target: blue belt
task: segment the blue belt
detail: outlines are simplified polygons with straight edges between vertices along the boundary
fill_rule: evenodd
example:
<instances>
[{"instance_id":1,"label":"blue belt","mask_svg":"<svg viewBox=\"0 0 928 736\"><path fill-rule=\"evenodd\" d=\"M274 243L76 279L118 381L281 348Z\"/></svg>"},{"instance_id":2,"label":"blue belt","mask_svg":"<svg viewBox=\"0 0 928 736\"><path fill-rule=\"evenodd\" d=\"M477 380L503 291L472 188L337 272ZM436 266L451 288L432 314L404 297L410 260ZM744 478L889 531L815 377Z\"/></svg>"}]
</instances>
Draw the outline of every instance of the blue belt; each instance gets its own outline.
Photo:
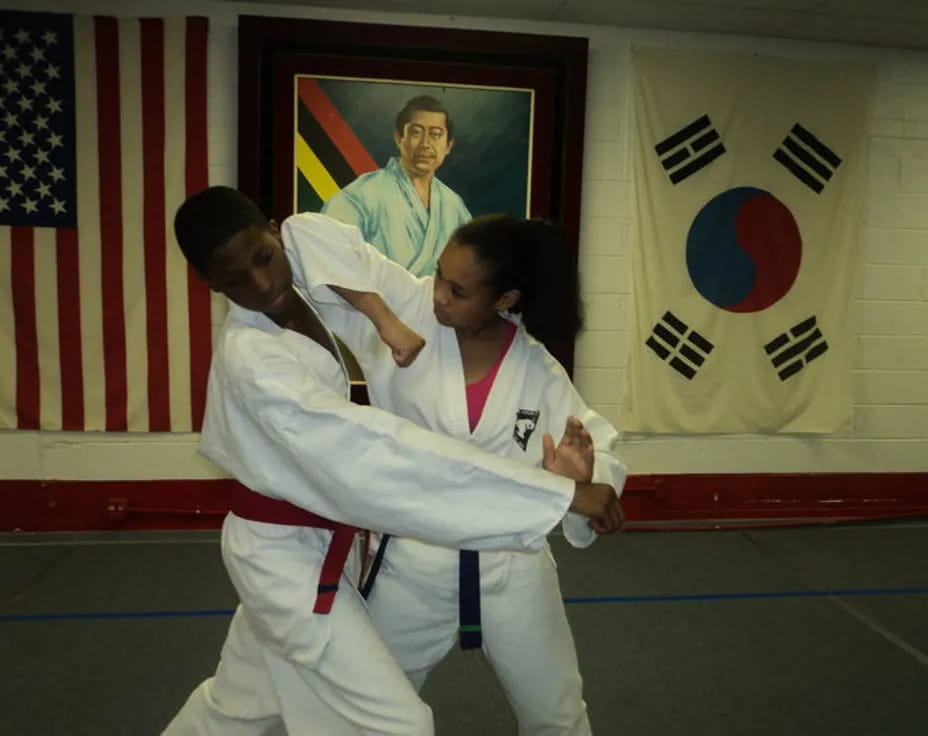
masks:
<instances>
[{"instance_id":1,"label":"blue belt","mask_svg":"<svg viewBox=\"0 0 928 736\"><path fill-rule=\"evenodd\" d=\"M386 549L391 536L387 534L383 534L373 561L362 586L359 591L361 596L366 600L369 596L382 564Z\"/></svg>"},{"instance_id":2,"label":"blue belt","mask_svg":"<svg viewBox=\"0 0 928 736\"><path fill-rule=\"evenodd\" d=\"M479 559L479 552L461 550L459 554L459 644L461 649L473 649L482 647ZM366 600L370 594L382 564L390 535L384 534L365 580L359 592Z\"/></svg>"},{"instance_id":3,"label":"blue belt","mask_svg":"<svg viewBox=\"0 0 928 736\"><path fill-rule=\"evenodd\" d=\"M459 569L459 643L461 649L473 649L482 647L479 553L475 551L469 551L461 550L460 554Z\"/></svg>"}]
</instances>

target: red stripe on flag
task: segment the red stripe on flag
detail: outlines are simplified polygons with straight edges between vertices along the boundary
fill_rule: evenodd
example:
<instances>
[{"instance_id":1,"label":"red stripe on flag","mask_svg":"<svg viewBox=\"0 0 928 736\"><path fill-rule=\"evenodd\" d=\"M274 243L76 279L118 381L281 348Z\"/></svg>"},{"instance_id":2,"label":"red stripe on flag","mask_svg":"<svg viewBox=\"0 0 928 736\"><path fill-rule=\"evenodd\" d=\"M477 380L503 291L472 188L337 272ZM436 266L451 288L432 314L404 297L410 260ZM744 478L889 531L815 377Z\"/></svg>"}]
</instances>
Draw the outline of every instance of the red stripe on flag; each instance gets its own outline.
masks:
<instances>
[{"instance_id":1,"label":"red stripe on flag","mask_svg":"<svg viewBox=\"0 0 928 736\"><path fill-rule=\"evenodd\" d=\"M186 109L186 193L190 195L208 186L206 83L208 22L206 18L188 18L186 36L185 100ZM206 388L211 355L211 317L209 288L188 265L188 306L190 350L191 421L194 432L201 429L206 400Z\"/></svg>"},{"instance_id":2,"label":"red stripe on flag","mask_svg":"<svg viewBox=\"0 0 928 736\"><path fill-rule=\"evenodd\" d=\"M28 227L11 227L11 292L13 309L16 358L16 390L17 428L23 430L39 429L40 395L37 328L35 296L35 257L34 230Z\"/></svg>"},{"instance_id":3,"label":"red stripe on flag","mask_svg":"<svg viewBox=\"0 0 928 736\"><path fill-rule=\"evenodd\" d=\"M165 146L164 51L164 27L161 19L140 20L141 60L142 146L144 181L144 250L146 297L149 431L170 431L170 394L167 325L165 195L164 150Z\"/></svg>"},{"instance_id":4,"label":"red stripe on flag","mask_svg":"<svg viewBox=\"0 0 928 736\"><path fill-rule=\"evenodd\" d=\"M104 363L106 416L106 430L111 431L125 431L127 427L127 384L125 322L123 306L123 253L121 155L121 136L119 98L118 22L113 18L94 18L96 54L100 219Z\"/></svg>"},{"instance_id":5,"label":"red stripe on flag","mask_svg":"<svg viewBox=\"0 0 928 736\"><path fill-rule=\"evenodd\" d=\"M81 309L79 291L80 272L77 229L59 228L56 232L57 289L62 418L62 430L80 431L84 430L84 405L81 326Z\"/></svg>"},{"instance_id":6,"label":"red stripe on flag","mask_svg":"<svg viewBox=\"0 0 928 736\"><path fill-rule=\"evenodd\" d=\"M357 175L363 174L379 168L366 149L342 117L329 98L314 79L301 77L298 82L298 93L300 98Z\"/></svg>"}]
</instances>

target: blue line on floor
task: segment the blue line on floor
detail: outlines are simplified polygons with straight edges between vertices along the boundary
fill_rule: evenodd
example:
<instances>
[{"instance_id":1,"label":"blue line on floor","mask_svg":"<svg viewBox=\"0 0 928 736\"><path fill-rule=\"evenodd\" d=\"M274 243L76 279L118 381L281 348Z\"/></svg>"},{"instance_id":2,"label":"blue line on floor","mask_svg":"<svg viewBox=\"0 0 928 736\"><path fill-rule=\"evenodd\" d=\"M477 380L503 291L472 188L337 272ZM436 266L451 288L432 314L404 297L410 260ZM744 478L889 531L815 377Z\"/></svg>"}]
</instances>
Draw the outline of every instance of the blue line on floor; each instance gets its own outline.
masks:
<instances>
[{"instance_id":1,"label":"blue line on floor","mask_svg":"<svg viewBox=\"0 0 928 736\"><path fill-rule=\"evenodd\" d=\"M887 596L910 595L928 595L928 587L905 587L901 588L808 590L705 594L654 595L644 596L612 596L564 598L565 604L680 602L730 600L776 599L799 598ZM64 613L30 614L0 614L0 622L73 620L142 619L212 617L230 617L235 609L205 609L203 610Z\"/></svg>"},{"instance_id":2,"label":"blue line on floor","mask_svg":"<svg viewBox=\"0 0 928 736\"><path fill-rule=\"evenodd\" d=\"M0 622L23 621L68 620L134 619L180 618L203 617L214 617L218 616L229 617L234 613L234 609L209 609L205 610L157 611L123 612L98 612L76 613L46 614L0 614Z\"/></svg>"},{"instance_id":3,"label":"blue line on floor","mask_svg":"<svg viewBox=\"0 0 928 736\"><path fill-rule=\"evenodd\" d=\"M812 590L700 594L657 595L647 596L617 596L570 598L563 599L568 604L595 603L632 603L701 601L794 598L867 596L908 595L928 595L928 587L908 587L910 588Z\"/></svg>"}]
</instances>

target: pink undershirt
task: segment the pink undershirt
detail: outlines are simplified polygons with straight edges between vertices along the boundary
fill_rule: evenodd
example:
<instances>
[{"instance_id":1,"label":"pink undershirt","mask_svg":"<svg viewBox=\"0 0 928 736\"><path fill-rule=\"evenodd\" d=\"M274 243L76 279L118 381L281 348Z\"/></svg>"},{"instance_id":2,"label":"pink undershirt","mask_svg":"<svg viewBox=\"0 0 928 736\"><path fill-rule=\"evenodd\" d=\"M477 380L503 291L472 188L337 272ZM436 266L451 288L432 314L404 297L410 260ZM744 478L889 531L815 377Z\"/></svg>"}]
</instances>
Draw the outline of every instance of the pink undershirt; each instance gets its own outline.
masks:
<instances>
[{"instance_id":1,"label":"pink undershirt","mask_svg":"<svg viewBox=\"0 0 928 736\"><path fill-rule=\"evenodd\" d=\"M506 341L498 357L486 375L478 381L472 384L466 385L466 397L470 430L472 433L479 422L482 412L500 366L508 351L516 335L517 326L509 321Z\"/></svg>"}]
</instances>

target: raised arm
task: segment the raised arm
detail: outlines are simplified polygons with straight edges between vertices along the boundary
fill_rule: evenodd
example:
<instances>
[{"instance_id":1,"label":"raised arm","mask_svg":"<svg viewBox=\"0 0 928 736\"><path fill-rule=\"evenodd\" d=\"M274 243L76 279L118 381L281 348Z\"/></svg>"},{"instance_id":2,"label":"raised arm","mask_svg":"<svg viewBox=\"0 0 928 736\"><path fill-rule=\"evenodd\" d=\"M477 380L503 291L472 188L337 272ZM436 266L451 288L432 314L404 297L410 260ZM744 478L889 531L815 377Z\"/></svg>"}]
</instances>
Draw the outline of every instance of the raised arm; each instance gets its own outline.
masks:
<instances>
[{"instance_id":1,"label":"raised arm","mask_svg":"<svg viewBox=\"0 0 928 736\"><path fill-rule=\"evenodd\" d=\"M413 330L394 313L378 293L357 291L333 285L332 290L341 297L357 311L365 316L376 330L382 342L389 346L395 362L402 367L410 365L425 345L425 339Z\"/></svg>"},{"instance_id":2,"label":"raised arm","mask_svg":"<svg viewBox=\"0 0 928 736\"><path fill-rule=\"evenodd\" d=\"M317 213L305 213L286 218L281 228L285 248L293 268L294 284L309 294L326 322L345 342L365 369L380 357L380 327L354 308L360 305L344 298L350 295L375 295L404 323L414 327L425 310L431 308L431 281L414 276L364 241L358 229Z\"/></svg>"}]
</instances>

